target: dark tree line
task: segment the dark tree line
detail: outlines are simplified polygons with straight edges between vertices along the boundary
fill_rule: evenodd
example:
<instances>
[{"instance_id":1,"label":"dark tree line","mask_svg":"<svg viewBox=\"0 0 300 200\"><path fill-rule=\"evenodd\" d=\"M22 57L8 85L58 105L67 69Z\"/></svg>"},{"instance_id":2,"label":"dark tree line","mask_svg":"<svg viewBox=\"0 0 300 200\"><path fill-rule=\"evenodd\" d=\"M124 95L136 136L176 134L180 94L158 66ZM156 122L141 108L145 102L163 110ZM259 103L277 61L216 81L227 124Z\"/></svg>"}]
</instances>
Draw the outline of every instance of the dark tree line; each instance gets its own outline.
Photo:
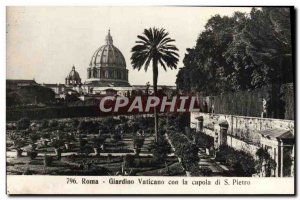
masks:
<instances>
[{"instance_id":1,"label":"dark tree line","mask_svg":"<svg viewBox=\"0 0 300 200\"><path fill-rule=\"evenodd\" d=\"M188 49L183 61L185 66L179 70L176 82L178 89L188 92L200 92L204 95L216 95L227 92L234 92L254 89L272 85L281 85L285 83L293 82L292 48L291 43L291 33L290 8L265 7L261 9L253 8L250 13L235 12L232 17L216 15L209 19L205 26L205 30L200 33L195 47Z\"/></svg>"},{"instance_id":2,"label":"dark tree line","mask_svg":"<svg viewBox=\"0 0 300 200\"><path fill-rule=\"evenodd\" d=\"M55 102L55 94L53 90L49 88L43 86L37 85L33 85L29 86L25 86L14 88L7 87L6 92L6 98L7 106L16 106L30 104L36 105L37 104L43 104L48 105L54 102Z\"/></svg>"}]
</instances>

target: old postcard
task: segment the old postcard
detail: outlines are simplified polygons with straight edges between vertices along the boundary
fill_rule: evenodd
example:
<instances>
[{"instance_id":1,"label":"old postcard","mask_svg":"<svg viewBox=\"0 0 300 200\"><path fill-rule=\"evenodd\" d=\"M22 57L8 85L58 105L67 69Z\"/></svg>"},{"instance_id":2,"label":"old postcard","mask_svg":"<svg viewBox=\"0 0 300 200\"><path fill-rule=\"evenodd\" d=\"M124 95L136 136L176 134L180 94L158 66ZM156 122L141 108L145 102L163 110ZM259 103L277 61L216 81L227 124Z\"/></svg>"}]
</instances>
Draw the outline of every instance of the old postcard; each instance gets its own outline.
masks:
<instances>
[{"instance_id":1,"label":"old postcard","mask_svg":"<svg viewBox=\"0 0 300 200\"><path fill-rule=\"evenodd\" d=\"M41 194L60 195L64 194L129 195L295 195L295 97L294 74L295 70L294 45L294 7L190 7L186 6L152 7L103 7L99 6L67 7L8 6L6 10L6 37L7 41L6 74L6 167L8 195Z\"/></svg>"}]
</instances>

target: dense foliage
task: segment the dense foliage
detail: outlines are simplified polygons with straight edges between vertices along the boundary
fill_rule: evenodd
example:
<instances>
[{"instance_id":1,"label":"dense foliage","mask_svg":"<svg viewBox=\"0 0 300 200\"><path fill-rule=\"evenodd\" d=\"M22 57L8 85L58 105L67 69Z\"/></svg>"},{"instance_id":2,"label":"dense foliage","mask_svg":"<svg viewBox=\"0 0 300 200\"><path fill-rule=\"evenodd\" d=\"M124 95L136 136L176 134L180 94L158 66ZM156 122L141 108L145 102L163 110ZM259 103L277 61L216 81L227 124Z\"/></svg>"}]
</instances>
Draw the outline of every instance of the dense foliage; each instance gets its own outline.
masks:
<instances>
[{"instance_id":1,"label":"dense foliage","mask_svg":"<svg viewBox=\"0 0 300 200\"><path fill-rule=\"evenodd\" d=\"M198 163L200 159L198 154L198 150L197 146L190 141L185 135L179 132L172 132L172 131L168 133L169 137L169 138L175 150L175 154L180 158L184 167L187 171L195 171L195 166L197 170L198 168Z\"/></svg>"},{"instance_id":2,"label":"dense foliage","mask_svg":"<svg viewBox=\"0 0 300 200\"><path fill-rule=\"evenodd\" d=\"M48 105L54 102L55 102L55 94L53 90L49 88L42 86L38 85L34 85L32 86L26 86L15 88L9 88L8 86L6 93L6 98L7 106L16 106L25 104L28 105L34 105L39 104Z\"/></svg>"},{"instance_id":3,"label":"dense foliage","mask_svg":"<svg viewBox=\"0 0 300 200\"><path fill-rule=\"evenodd\" d=\"M196 133L195 134L195 141L198 147L204 148L208 148L209 149L213 147L214 145L214 138L211 136L205 134L205 133L198 132Z\"/></svg>"},{"instance_id":4,"label":"dense foliage","mask_svg":"<svg viewBox=\"0 0 300 200\"><path fill-rule=\"evenodd\" d=\"M17 122L17 128L21 130L21 129L25 129L29 128L30 124L30 120L27 118L22 118L18 121Z\"/></svg>"},{"instance_id":5,"label":"dense foliage","mask_svg":"<svg viewBox=\"0 0 300 200\"><path fill-rule=\"evenodd\" d=\"M292 52L291 35L290 8L265 7L260 9L253 8L249 14L236 12L232 17L216 15L209 19L204 30L199 36L195 47L187 49L187 53L184 58L184 67L178 72L176 83L179 89L188 92L200 92L204 95L215 95L227 92L250 90L273 84L279 84L293 82Z\"/></svg>"},{"instance_id":6,"label":"dense foliage","mask_svg":"<svg viewBox=\"0 0 300 200\"><path fill-rule=\"evenodd\" d=\"M166 159L168 154L171 153L171 149L170 145L167 140L163 137L161 136L157 142L154 142L150 144L148 149L153 155L155 161L160 162L164 162Z\"/></svg>"},{"instance_id":7,"label":"dense foliage","mask_svg":"<svg viewBox=\"0 0 300 200\"><path fill-rule=\"evenodd\" d=\"M272 171L275 170L276 166L276 161L272 158L267 149L266 149L262 147L257 150L256 155L258 158L256 162L256 168L258 172L260 172L264 171L264 176L268 177L272 176Z\"/></svg>"},{"instance_id":8,"label":"dense foliage","mask_svg":"<svg viewBox=\"0 0 300 200\"><path fill-rule=\"evenodd\" d=\"M256 172L255 169L255 162L254 158L250 154L243 151L239 151L232 148L228 146L221 146L220 145L219 150L216 154L216 161L224 162L233 168L238 176L251 176Z\"/></svg>"}]
</instances>

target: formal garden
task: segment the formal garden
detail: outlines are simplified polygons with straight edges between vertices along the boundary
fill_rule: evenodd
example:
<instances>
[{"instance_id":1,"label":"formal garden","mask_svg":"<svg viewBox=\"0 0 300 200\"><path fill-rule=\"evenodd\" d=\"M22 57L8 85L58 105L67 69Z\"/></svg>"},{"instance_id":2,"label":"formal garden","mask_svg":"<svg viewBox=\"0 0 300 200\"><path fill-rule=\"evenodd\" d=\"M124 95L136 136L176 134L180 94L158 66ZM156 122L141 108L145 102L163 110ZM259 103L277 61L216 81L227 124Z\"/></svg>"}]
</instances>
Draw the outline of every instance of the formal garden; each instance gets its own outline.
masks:
<instances>
[{"instance_id":1,"label":"formal garden","mask_svg":"<svg viewBox=\"0 0 300 200\"><path fill-rule=\"evenodd\" d=\"M159 134L156 142L154 132L154 118L150 115L123 116L99 118L82 118L53 120L31 120L23 118L16 122L7 122L7 174L18 175L24 174L29 175L39 174L54 175L91 175L108 176L112 175L129 176L251 176L260 171L263 165L270 171L274 169L276 164L262 148L258 150L256 158L245 152L236 150L227 146L221 146L217 149L214 148L214 138L188 127L189 121L188 117L184 115L174 115L162 114L159 118Z\"/></svg>"},{"instance_id":2,"label":"formal garden","mask_svg":"<svg viewBox=\"0 0 300 200\"><path fill-rule=\"evenodd\" d=\"M29 119L23 118L14 123L7 123L7 174L40 174L63 175L149 175L157 176L162 175L184 175L184 171L177 158L172 154L170 146L162 136L158 142L154 142L154 137L153 132L154 122L153 117L136 116L134 117L117 117L74 119L51 120L38 120L30 121Z\"/></svg>"}]
</instances>

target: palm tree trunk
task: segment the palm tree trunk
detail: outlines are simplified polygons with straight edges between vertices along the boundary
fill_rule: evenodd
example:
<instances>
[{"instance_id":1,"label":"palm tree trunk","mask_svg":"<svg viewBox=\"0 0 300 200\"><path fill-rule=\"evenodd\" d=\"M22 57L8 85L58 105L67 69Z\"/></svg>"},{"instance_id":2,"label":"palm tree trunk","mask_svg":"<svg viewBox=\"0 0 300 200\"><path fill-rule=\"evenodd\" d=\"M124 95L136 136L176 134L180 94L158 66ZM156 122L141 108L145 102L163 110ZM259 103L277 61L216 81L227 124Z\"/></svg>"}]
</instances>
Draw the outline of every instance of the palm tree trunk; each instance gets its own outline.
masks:
<instances>
[{"instance_id":1,"label":"palm tree trunk","mask_svg":"<svg viewBox=\"0 0 300 200\"><path fill-rule=\"evenodd\" d=\"M157 59L154 58L153 61L153 82L154 96L158 95L157 94L157 89L158 73L158 63ZM157 143L158 139L158 116L157 109L158 108L154 107L154 114L155 126L154 131L155 129L155 140Z\"/></svg>"}]
</instances>

